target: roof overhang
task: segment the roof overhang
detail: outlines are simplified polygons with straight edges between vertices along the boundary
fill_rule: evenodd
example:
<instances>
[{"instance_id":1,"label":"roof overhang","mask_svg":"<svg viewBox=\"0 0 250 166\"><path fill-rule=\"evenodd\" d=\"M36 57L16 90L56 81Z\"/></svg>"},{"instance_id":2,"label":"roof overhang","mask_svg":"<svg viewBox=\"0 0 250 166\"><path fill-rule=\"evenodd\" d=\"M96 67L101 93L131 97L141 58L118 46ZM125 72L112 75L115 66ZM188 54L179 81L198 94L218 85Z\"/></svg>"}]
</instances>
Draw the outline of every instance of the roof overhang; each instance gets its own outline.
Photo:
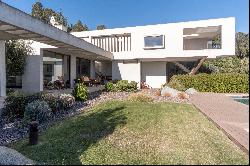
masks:
<instances>
[{"instance_id":1,"label":"roof overhang","mask_svg":"<svg viewBox=\"0 0 250 166\"><path fill-rule=\"evenodd\" d=\"M113 58L113 54L98 47L81 39L76 37L53 26L45 23L18 9L12 7L0 1L0 40L14 40L19 39L32 40L53 46L57 47L57 49L61 49L60 48L69 52L72 54L85 54L91 57L91 59L97 58L106 60L110 60Z\"/></svg>"}]
</instances>

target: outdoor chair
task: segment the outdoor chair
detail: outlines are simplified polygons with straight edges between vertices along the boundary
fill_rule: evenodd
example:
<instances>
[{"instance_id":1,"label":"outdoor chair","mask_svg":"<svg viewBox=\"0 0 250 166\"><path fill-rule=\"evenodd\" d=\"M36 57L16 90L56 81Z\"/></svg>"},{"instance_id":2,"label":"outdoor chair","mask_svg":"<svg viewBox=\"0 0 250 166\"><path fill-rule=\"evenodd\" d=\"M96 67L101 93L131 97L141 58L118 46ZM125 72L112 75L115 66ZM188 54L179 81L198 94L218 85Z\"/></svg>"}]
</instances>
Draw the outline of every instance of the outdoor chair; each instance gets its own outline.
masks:
<instances>
[{"instance_id":1,"label":"outdoor chair","mask_svg":"<svg viewBox=\"0 0 250 166\"><path fill-rule=\"evenodd\" d=\"M96 79L93 79L93 85L95 85L96 86L101 84L101 77L98 76Z\"/></svg>"},{"instance_id":2,"label":"outdoor chair","mask_svg":"<svg viewBox=\"0 0 250 166\"><path fill-rule=\"evenodd\" d=\"M65 87L65 82L63 76L58 76L58 80L54 81L54 88L57 89L64 89Z\"/></svg>"},{"instance_id":3,"label":"outdoor chair","mask_svg":"<svg viewBox=\"0 0 250 166\"><path fill-rule=\"evenodd\" d=\"M91 80L88 78L90 77L84 76L80 78L82 79L81 80L85 85L90 86L91 86Z\"/></svg>"}]
</instances>

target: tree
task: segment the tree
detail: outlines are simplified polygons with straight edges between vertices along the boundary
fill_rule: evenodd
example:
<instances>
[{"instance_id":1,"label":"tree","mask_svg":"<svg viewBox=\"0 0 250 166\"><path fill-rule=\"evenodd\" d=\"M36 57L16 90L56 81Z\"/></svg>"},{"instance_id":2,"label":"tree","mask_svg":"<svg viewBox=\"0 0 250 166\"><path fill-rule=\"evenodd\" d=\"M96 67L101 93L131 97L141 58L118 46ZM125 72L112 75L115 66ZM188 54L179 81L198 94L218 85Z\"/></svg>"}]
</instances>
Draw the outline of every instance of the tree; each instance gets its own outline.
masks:
<instances>
[{"instance_id":1,"label":"tree","mask_svg":"<svg viewBox=\"0 0 250 166\"><path fill-rule=\"evenodd\" d=\"M60 24L65 26L68 27L68 23L66 17L63 15L62 11L58 12L57 12L50 8L44 8L42 4L43 3L37 2L33 5L32 6L32 16L38 18L40 20L45 21L43 22L48 23L50 22L50 18L53 16L55 17L56 21Z\"/></svg>"},{"instance_id":2,"label":"tree","mask_svg":"<svg viewBox=\"0 0 250 166\"><path fill-rule=\"evenodd\" d=\"M26 55L32 52L32 49L29 42L21 40L12 40L7 42L6 43L6 72L7 76L21 76L24 72L24 70L26 62Z\"/></svg>"},{"instance_id":3,"label":"tree","mask_svg":"<svg viewBox=\"0 0 250 166\"><path fill-rule=\"evenodd\" d=\"M212 41L212 47L215 48L220 49L221 47L221 35L219 34L215 36Z\"/></svg>"},{"instance_id":4,"label":"tree","mask_svg":"<svg viewBox=\"0 0 250 166\"><path fill-rule=\"evenodd\" d=\"M73 27L73 24L70 24L67 28L67 32L71 32Z\"/></svg>"},{"instance_id":5,"label":"tree","mask_svg":"<svg viewBox=\"0 0 250 166\"><path fill-rule=\"evenodd\" d=\"M240 58L249 57L249 34L243 33L244 32L240 32L236 33L236 56Z\"/></svg>"},{"instance_id":6,"label":"tree","mask_svg":"<svg viewBox=\"0 0 250 166\"><path fill-rule=\"evenodd\" d=\"M31 15L34 17L38 18L39 20L43 20L43 7L42 3L38 2L36 2L36 3L32 5L32 11Z\"/></svg>"},{"instance_id":7,"label":"tree","mask_svg":"<svg viewBox=\"0 0 250 166\"><path fill-rule=\"evenodd\" d=\"M88 29L87 25L83 25L81 21L79 19L76 24L72 26L72 30L70 31L75 32L88 31Z\"/></svg>"},{"instance_id":8,"label":"tree","mask_svg":"<svg viewBox=\"0 0 250 166\"><path fill-rule=\"evenodd\" d=\"M106 26L104 25L98 25L97 28L97 30L101 30L106 29Z\"/></svg>"},{"instance_id":9,"label":"tree","mask_svg":"<svg viewBox=\"0 0 250 166\"><path fill-rule=\"evenodd\" d=\"M65 18L61 10L59 13L55 13L55 18L58 23L67 27L68 25L67 19Z\"/></svg>"},{"instance_id":10,"label":"tree","mask_svg":"<svg viewBox=\"0 0 250 166\"><path fill-rule=\"evenodd\" d=\"M46 8L43 10L43 21L47 23L51 22L50 21L51 16L54 16L55 14L55 13L52 9Z\"/></svg>"}]
</instances>

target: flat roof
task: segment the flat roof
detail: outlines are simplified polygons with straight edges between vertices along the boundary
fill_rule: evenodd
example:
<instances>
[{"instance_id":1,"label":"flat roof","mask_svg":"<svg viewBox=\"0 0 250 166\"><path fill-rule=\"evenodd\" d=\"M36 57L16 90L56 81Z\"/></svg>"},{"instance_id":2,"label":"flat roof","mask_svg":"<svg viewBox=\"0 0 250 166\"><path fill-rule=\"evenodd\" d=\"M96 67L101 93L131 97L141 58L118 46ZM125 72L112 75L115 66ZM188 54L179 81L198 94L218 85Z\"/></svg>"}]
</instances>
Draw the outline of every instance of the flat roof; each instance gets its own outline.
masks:
<instances>
[{"instance_id":1,"label":"flat roof","mask_svg":"<svg viewBox=\"0 0 250 166\"><path fill-rule=\"evenodd\" d=\"M113 59L113 54L88 42L81 39L59 29L49 24L43 22L20 10L6 4L0 1L0 40L14 40L19 39L32 40L64 49L76 54L85 54L89 56L93 56L93 58L106 59Z\"/></svg>"}]
</instances>

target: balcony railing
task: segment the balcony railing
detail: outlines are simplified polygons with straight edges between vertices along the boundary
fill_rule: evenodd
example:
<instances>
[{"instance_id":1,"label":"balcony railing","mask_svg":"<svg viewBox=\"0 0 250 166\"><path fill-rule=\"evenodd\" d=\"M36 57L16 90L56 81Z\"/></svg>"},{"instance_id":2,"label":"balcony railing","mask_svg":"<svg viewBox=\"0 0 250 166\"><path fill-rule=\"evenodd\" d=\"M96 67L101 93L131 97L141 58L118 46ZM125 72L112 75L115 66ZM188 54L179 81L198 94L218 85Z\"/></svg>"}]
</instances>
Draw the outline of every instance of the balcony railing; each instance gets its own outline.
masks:
<instances>
[{"instance_id":1,"label":"balcony railing","mask_svg":"<svg viewBox=\"0 0 250 166\"><path fill-rule=\"evenodd\" d=\"M100 47L105 50L111 52L120 52L131 51L131 34L116 34L118 35L101 36L95 36L91 37L91 43L99 47Z\"/></svg>"}]
</instances>

